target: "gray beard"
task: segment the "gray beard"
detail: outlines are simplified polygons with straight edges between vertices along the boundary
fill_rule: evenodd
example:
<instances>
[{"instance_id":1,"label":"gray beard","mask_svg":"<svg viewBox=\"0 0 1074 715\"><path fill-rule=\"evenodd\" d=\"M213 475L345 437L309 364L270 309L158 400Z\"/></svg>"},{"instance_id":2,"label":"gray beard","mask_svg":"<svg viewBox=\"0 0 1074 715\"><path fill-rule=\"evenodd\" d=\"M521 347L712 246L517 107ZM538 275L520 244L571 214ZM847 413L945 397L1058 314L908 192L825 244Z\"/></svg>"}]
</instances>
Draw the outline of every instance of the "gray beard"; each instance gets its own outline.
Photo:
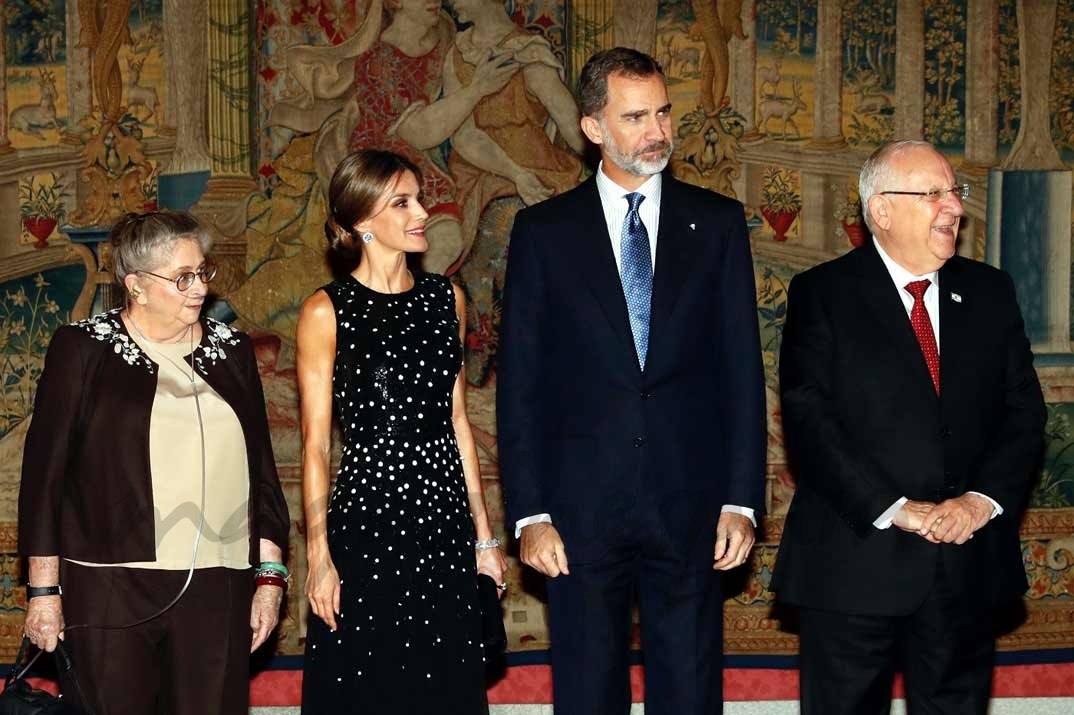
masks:
<instances>
[{"instance_id":1,"label":"gray beard","mask_svg":"<svg viewBox=\"0 0 1074 715\"><path fill-rule=\"evenodd\" d=\"M667 166L670 160L674 145L669 141L660 157L655 160L644 160L639 156L653 148L652 145L644 147L635 154L628 154L619 147L608 131L602 120L600 124L602 139L602 147L608 159L619 168L635 176L644 177L652 176L661 173Z\"/></svg>"}]
</instances>

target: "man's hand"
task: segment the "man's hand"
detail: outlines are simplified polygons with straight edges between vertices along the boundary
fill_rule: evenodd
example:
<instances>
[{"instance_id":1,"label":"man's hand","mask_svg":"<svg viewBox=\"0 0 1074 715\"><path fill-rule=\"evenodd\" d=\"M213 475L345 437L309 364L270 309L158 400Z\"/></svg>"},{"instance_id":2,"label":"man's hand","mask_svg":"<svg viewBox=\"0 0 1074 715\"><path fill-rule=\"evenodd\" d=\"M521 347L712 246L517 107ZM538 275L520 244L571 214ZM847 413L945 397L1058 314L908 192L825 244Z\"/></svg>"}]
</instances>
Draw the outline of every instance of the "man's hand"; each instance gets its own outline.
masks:
<instances>
[{"instance_id":1,"label":"man's hand","mask_svg":"<svg viewBox=\"0 0 1074 715\"><path fill-rule=\"evenodd\" d=\"M924 522L925 516L936 506L932 502L908 500L896 514L892 523L897 527L908 532L919 532Z\"/></svg>"},{"instance_id":2,"label":"man's hand","mask_svg":"<svg viewBox=\"0 0 1074 715\"><path fill-rule=\"evenodd\" d=\"M522 527L520 545L521 559L524 563L550 578L554 578L562 574L569 574L567 558L562 540L555 527L549 523L538 523Z\"/></svg>"},{"instance_id":3,"label":"man's hand","mask_svg":"<svg viewBox=\"0 0 1074 715\"><path fill-rule=\"evenodd\" d=\"M959 497L946 500L938 504L925 515L922 526L918 530L919 534L933 543L952 543L961 545L973 537L974 532L986 525L990 521L993 510L993 504L980 495L967 493Z\"/></svg>"},{"instance_id":4,"label":"man's hand","mask_svg":"<svg viewBox=\"0 0 1074 715\"><path fill-rule=\"evenodd\" d=\"M713 568L717 570L728 570L738 566L745 562L755 541L755 536L752 522L746 516L731 512L722 512L718 521L715 547Z\"/></svg>"}]
</instances>

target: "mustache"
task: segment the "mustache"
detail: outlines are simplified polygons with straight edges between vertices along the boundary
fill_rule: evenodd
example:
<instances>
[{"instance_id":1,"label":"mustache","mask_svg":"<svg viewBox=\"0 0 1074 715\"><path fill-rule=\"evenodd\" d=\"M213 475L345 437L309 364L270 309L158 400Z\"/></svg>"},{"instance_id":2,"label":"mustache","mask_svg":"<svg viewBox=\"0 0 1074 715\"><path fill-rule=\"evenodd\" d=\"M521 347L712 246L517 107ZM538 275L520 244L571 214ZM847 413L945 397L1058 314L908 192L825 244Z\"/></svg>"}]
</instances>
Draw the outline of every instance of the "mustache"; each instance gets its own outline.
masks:
<instances>
[{"instance_id":1,"label":"mustache","mask_svg":"<svg viewBox=\"0 0 1074 715\"><path fill-rule=\"evenodd\" d=\"M670 142L666 141L658 141L645 146L637 151L637 155L640 155L659 151L664 152L670 150L671 146Z\"/></svg>"}]
</instances>

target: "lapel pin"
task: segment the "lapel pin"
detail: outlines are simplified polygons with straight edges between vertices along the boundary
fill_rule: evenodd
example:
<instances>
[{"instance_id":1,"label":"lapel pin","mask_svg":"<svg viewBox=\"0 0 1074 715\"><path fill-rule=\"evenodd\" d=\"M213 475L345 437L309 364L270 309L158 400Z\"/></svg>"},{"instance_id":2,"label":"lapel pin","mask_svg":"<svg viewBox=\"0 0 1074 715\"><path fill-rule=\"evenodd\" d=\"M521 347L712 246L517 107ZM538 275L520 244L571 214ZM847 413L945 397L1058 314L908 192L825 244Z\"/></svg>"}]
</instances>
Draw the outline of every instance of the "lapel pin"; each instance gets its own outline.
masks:
<instances>
[{"instance_id":1,"label":"lapel pin","mask_svg":"<svg viewBox=\"0 0 1074 715\"><path fill-rule=\"evenodd\" d=\"M950 296L953 301L957 303L961 303L962 301L962 296L959 294L951 291Z\"/></svg>"},{"instance_id":2,"label":"lapel pin","mask_svg":"<svg viewBox=\"0 0 1074 715\"><path fill-rule=\"evenodd\" d=\"M695 230L695 224L693 223L692 222L689 226L691 230Z\"/></svg>"}]
</instances>

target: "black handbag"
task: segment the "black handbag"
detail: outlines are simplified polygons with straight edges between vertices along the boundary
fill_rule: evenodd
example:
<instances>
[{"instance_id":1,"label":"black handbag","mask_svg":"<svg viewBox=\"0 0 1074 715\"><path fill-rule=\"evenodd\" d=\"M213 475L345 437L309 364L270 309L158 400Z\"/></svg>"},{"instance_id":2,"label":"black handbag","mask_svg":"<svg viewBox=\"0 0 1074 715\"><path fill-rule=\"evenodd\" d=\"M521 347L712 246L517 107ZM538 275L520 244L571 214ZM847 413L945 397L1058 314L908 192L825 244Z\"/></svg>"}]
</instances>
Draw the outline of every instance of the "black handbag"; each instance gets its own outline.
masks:
<instances>
[{"instance_id":1,"label":"black handbag","mask_svg":"<svg viewBox=\"0 0 1074 715\"><path fill-rule=\"evenodd\" d=\"M23 660L31 646L29 638L24 636L14 663L6 678L4 689L0 696L0 715L91 715L91 710L76 702L80 697L83 701L80 687L75 676L73 663L61 640L58 644L54 654L61 683L70 683L78 697L56 696L46 691L33 688L25 678L26 673L39 654L23 666Z\"/></svg>"},{"instance_id":2,"label":"black handbag","mask_svg":"<svg viewBox=\"0 0 1074 715\"><path fill-rule=\"evenodd\" d=\"M488 574L478 574L478 597L481 614L481 637L485 652L487 658L500 656L505 653L507 642L507 637L503 619L503 613L496 583ZM1 710L0 715L5 715Z\"/></svg>"}]
</instances>

